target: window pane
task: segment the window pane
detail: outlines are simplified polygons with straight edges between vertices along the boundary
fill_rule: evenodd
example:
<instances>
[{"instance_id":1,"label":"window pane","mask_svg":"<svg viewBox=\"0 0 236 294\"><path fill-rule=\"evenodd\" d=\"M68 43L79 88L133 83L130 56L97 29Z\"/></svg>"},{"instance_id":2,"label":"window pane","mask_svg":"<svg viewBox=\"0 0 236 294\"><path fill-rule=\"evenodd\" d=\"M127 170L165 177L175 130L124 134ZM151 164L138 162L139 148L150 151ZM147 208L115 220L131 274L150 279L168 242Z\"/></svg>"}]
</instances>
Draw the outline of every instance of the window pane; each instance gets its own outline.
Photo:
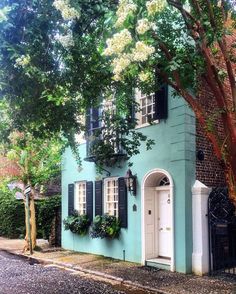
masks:
<instances>
[{"instance_id":1,"label":"window pane","mask_svg":"<svg viewBox=\"0 0 236 294\"><path fill-rule=\"evenodd\" d=\"M86 183L82 182L84 183L79 182L81 183L76 183L76 191L75 204L75 208L78 212L80 214L85 214L86 212Z\"/></svg>"},{"instance_id":2,"label":"window pane","mask_svg":"<svg viewBox=\"0 0 236 294\"><path fill-rule=\"evenodd\" d=\"M152 104L152 96L148 96L147 99L147 104Z\"/></svg>"},{"instance_id":3,"label":"window pane","mask_svg":"<svg viewBox=\"0 0 236 294\"><path fill-rule=\"evenodd\" d=\"M110 215L117 215L117 212L115 212L118 206L118 180L116 179L110 179L112 180L107 180L105 183L105 205L105 212Z\"/></svg>"}]
</instances>

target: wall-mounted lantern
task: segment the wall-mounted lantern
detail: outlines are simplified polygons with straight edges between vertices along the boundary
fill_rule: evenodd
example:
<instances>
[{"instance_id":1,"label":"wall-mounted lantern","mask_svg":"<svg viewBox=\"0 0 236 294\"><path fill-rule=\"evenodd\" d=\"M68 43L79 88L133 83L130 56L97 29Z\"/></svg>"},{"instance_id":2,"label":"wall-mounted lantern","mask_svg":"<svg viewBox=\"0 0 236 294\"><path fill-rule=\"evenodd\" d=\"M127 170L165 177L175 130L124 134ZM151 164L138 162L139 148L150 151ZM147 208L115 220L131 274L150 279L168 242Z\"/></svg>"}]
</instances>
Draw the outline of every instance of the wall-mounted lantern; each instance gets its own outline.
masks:
<instances>
[{"instance_id":1,"label":"wall-mounted lantern","mask_svg":"<svg viewBox=\"0 0 236 294\"><path fill-rule=\"evenodd\" d=\"M135 197L136 193L137 179L137 177L133 175L131 170L129 168L125 176L125 180L126 186L129 192L131 192Z\"/></svg>"},{"instance_id":2,"label":"wall-mounted lantern","mask_svg":"<svg viewBox=\"0 0 236 294\"><path fill-rule=\"evenodd\" d=\"M197 158L199 161L203 161L204 159L204 152L202 150L198 150L196 156L197 154Z\"/></svg>"}]
</instances>

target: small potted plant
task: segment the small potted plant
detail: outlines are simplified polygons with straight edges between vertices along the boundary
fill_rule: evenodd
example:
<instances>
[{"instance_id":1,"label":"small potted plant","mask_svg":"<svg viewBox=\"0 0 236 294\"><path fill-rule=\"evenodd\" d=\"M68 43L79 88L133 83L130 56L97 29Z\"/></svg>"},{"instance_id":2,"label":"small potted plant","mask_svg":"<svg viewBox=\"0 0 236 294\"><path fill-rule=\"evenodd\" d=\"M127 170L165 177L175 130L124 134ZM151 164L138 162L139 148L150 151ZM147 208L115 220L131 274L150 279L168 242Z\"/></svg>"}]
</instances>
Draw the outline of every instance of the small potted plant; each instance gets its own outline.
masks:
<instances>
[{"instance_id":1,"label":"small potted plant","mask_svg":"<svg viewBox=\"0 0 236 294\"><path fill-rule=\"evenodd\" d=\"M64 218L63 222L65 230L69 230L73 233L80 235L86 235L86 234L91 223L87 215L79 215L77 211L74 211L72 215L68 216L65 220Z\"/></svg>"},{"instance_id":2,"label":"small potted plant","mask_svg":"<svg viewBox=\"0 0 236 294\"><path fill-rule=\"evenodd\" d=\"M93 238L108 238L112 239L120 237L119 236L121 226L120 225L120 221L114 216L108 215L106 214L102 216L96 216L91 226L90 232L90 236Z\"/></svg>"}]
</instances>

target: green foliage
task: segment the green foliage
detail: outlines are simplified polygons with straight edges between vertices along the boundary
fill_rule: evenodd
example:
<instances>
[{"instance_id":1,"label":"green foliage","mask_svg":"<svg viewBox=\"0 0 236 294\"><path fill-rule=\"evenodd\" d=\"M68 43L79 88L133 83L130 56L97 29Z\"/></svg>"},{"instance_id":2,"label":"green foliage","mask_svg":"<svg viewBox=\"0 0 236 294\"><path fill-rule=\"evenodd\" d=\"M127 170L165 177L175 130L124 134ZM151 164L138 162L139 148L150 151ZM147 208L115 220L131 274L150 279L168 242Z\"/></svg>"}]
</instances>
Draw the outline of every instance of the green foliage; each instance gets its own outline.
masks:
<instances>
[{"instance_id":1,"label":"green foliage","mask_svg":"<svg viewBox=\"0 0 236 294\"><path fill-rule=\"evenodd\" d=\"M1 236L5 236L11 238L19 238L17 237L23 238L25 234L25 218L24 205L22 201L16 200L13 194L9 191L4 191L0 190L0 234Z\"/></svg>"},{"instance_id":2,"label":"green foliage","mask_svg":"<svg viewBox=\"0 0 236 294\"><path fill-rule=\"evenodd\" d=\"M65 230L69 230L73 233L80 235L86 235L91 222L90 221L87 215L79 215L76 210L72 215L68 216L65 220L64 218L63 222Z\"/></svg>"},{"instance_id":3,"label":"green foliage","mask_svg":"<svg viewBox=\"0 0 236 294\"><path fill-rule=\"evenodd\" d=\"M52 223L54 219L59 212L61 208L61 196L54 196L52 197L51 197L36 201L36 212L37 232L37 236L38 238L49 239Z\"/></svg>"},{"instance_id":4,"label":"green foliage","mask_svg":"<svg viewBox=\"0 0 236 294\"><path fill-rule=\"evenodd\" d=\"M107 0L77 1L70 1L70 5L81 12L80 18L68 21L63 19L61 14L53 5L53 0L45 1L33 1L2 0L0 8L9 7L8 20L0 24L0 93L2 98L8 106L8 114L11 119L9 124L3 125L25 132L30 132L36 138L50 138L58 134L63 136L72 149L79 165L80 160L74 134L82 131L86 128L79 118L84 115L89 107L97 106L100 102L102 97L107 97L111 93L115 96L117 111L116 121L112 121L114 128L118 127L115 134L120 138L127 137L120 144L127 153L128 158L133 154L137 154L139 145L138 141L146 141L146 137L133 131L135 125L123 119L130 110L130 105L133 98L132 83L125 85L113 81L110 69L110 61L103 55L103 51L106 46L106 40L114 29L115 10L117 6L116 2ZM101 143L94 152L98 155L98 165L104 165L104 159L115 152L107 134L105 144ZM69 34L72 38L72 45L65 44L59 40Z\"/></svg>"},{"instance_id":5,"label":"green foliage","mask_svg":"<svg viewBox=\"0 0 236 294\"><path fill-rule=\"evenodd\" d=\"M8 20L0 23L0 85L1 99L5 99L10 105L13 128L30 131L36 137L50 137L56 133L61 133L74 146L74 133L79 132L83 127L78 120L79 115L84 114L86 106L91 105L98 100L104 86L108 85L111 77L107 60L101 53L105 45L105 37L108 33L109 20L114 12L115 4L108 0L100 1L76 1L70 4L82 11L80 19L72 20L68 22L63 19L60 12L53 5L54 0L44 1L33 1L1 0L0 9L8 8ZM74 45L70 47L64 46L57 38L68 34L73 33Z\"/></svg>"},{"instance_id":6,"label":"green foliage","mask_svg":"<svg viewBox=\"0 0 236 294\"><path fill-rule=\"evenodd\" d=\"M96 216L93 222L92 223L90 231L90 236L93 238L112 238L110 239L118 238L120 233L121 226L120 225L120 221L114 216L106 215L102 215L104 216Z\"/></svg>"},{"instance_id":7,"label":"green foliage","mask_svg":"<svg viewBox=\"0 0 236 294\"><path fill-rule=\"evenodd\" d=\"M0 146L0 152L5 153L9 160L19 168L20 172L18 176L12 175L11 177L10 171L8 174L9 178L18 180L25 184L30 184L34 187L45 183L50 179L56 177L60 171L61 156L63 145L63 140L57 138L45 139L35 138L29 133L22 133L15 131L10 134L8 138L9 142L5 143L4 145Z\"/></svg>"},{"instance_id":8,"label":"green foliage","mask_svg":"<svg viewBox=\"0 0 236 294\"><path fill-rule=\"evenodd\" d=\"M24 238L25 234L25 213L24 204L22 200L17 200L12 192L5 190L0 189L0 235L10 238ZM49 238L52 222L58 210L60 210L61 204L61 196L55 196L37 201L36 202L36 209L37 231L37 237L47 239Z\"/></svg>"}]
</instances>

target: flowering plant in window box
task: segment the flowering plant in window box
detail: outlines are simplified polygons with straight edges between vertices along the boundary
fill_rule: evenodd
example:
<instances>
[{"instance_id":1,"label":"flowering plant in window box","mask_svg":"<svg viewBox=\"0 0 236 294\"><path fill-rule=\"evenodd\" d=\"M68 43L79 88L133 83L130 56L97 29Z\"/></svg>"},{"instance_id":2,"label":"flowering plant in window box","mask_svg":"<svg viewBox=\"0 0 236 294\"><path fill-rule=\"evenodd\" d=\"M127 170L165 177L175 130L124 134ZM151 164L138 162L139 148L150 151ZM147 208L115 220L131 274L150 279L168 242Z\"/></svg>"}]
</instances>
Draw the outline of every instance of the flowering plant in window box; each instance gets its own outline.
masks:
<instances>
[{"instance_id":1,"label":"flowering plant in window box","mask_svg":"<svg viewBox=\"0 0 236 294\"><path fill-rule=\"evenodd\" d=\"M71 215L70 215L65 219L63 221L64 226L65 230L69 230L73 233L80 235L86 235L86 234L91 223L87 215L79 215L77 211L76 211Z\"/></svg>"},{"instance_id":2,"label":"flowering plant in window box","mask_svg":"<svg viewBox=\"0 0 236 294\"><path fill-rule=\"evenodd\" d=\"M114 238L118 238L119 236L121 226L120 225L120 221L114 216L108 215L106 214L102 216L97 215L92 223L90 231L90 236L93 238L109 238L113 239Z\"/></svg>"}]
</instances>

